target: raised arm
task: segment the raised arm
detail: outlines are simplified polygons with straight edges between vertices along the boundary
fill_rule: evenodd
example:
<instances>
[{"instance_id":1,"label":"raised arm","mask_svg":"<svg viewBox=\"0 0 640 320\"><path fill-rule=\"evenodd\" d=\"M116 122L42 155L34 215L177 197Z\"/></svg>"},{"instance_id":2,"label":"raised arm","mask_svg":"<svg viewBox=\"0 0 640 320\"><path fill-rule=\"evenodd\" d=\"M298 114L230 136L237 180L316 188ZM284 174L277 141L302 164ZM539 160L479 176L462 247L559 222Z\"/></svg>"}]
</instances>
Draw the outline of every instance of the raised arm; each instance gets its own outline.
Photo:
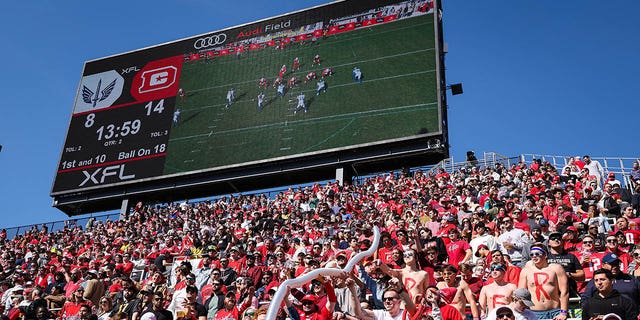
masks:
<instances>
[{"instance_id":1,"label":"raised arm","mask_svg":"<svg viewBox=\"0 0 640 320\"><path fill-rule=\"evenodd\" d=\"M462 289L468 304L470 305L470 308L474 319L479 319L480 315L479 309L474 296L470 288L467 283L461 280L461 283Z\"/></svg>"},{"instance_id":2,"label":"raised arm","mask_svg":"<svg viewBox=\"0 0 640 320\"><path fill-rule=\"evenodd\" d=\"M355 301L356 302L352 304L356 318L364 320L374 320L374 315L372 310L370 310L362 309L361 305L357 296L357 293L355 289L355 284L353 283L349 286L349 290L351 297L349 298L353 301L351 302Z\"/></svg>"},{"instance_id":3,"label":"raised arm","mask_svg":"<svg viewBox=\"0 0 640 320\"><path fill-rule=\"evenodd\" d=\"M375 259L375 264L386 274L394 278L402 279L402 271L398 269L393 269L391 267L390 269L388 265L379 259Z\"/></svg>"}]
</instances>

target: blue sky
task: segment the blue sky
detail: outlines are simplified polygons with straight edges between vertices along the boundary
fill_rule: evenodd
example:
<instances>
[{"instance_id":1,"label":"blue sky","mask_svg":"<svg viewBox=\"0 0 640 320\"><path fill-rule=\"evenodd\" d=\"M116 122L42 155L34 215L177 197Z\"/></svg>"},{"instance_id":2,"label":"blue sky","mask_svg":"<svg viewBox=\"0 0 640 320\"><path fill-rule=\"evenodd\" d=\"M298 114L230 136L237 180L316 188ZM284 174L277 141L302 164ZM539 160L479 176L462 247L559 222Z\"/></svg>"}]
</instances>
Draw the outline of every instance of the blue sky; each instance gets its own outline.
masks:
<instances>
[{"instance_id":1,"label":"blue sky","mask_svg":"<svg viewBox=\"0 0 640 320\"><path fill-rule=\"evenodd\" d=\"M600 1L454 1L444 0L444 36L449 48L446 62L448 83L463 82L465 94L449 98L449 119L451 150L454 159L463 160L466 150L491 151L510 156L526 153L631 157L638 156L637 143L640 135L636 119L640 119L640 62L640 23L637 17L640 7L638 1L615 1L604 4ZM65 219L66 215L51 207L50 189L64 139L83 65L86 61L221 29L325 3L313 0L261 1L215 1L195 0L173 1L116 1L102 2L40 0L3 2L0 18L3 69L0 87L3 91L0 121L0 197L3 217L0 228Z\"/></svg>"}]
</instances>

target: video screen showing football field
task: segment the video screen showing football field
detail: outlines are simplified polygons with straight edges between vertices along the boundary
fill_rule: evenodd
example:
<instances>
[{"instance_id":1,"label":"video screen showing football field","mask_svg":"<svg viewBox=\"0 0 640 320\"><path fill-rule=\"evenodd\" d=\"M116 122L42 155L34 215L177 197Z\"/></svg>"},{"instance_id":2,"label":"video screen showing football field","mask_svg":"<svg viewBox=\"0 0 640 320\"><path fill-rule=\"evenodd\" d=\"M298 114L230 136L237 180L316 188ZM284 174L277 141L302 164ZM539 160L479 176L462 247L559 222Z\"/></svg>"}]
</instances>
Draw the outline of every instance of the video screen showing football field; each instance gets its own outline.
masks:
<instances>
[{"instance_id":1,"label":"video screen showing football field","mask_svg":"<svg viewBox=\"0 0 640 320\"><path fill-rule=\"evenodd\" d=\"M185 92L184 98L177 97L177 107L180 111L178 123L172 127L164 174L171 174L293 156L392 141L414 136L440 132L437 97L436 54L433 14L417 16L337 34L320 37L316 40L290 44L279 50L272 47L209 59L186 62L181 72L180 86ZM281 75L284 86L284 96L277 94L277 86L273 81ZM320 80L324 80L326 90L316 91ZM354 68L359 69L362 82L354 77ZM259 86L260 78L265 78L268 84ZM297 57L300 65L294 71L294 61ZM228 93L232 88L234 92L229 104ZM294 85L289 87L292 76L297 78ZM328 67L332 75L322 76ZM304 107L298 107L301 94ZM317 55L320 59L319 64L313 60ZM316 76L306 79L313 72Z\"/></svg>"}]
</instances>

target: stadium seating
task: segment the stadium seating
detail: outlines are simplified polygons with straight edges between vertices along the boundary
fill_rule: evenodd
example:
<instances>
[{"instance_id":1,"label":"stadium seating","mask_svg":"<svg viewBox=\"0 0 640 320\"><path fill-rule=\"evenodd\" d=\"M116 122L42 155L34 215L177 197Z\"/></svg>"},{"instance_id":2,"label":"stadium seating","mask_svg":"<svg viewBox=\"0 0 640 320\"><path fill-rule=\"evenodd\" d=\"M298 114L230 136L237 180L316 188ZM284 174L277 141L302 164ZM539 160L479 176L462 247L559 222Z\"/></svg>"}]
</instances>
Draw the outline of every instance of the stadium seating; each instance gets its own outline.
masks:
<instances>
[{"instance_id":1,"label":"stadium seating","mask_svg":"<svg viewBox=\"0 0 640 320\"><path fill-rule=\"evenodd\" d=\"M31 291L52 283L54 272L77 270L81 276L80 281L67 279L67 283L85 284L89 271L95 271L107 291L115 295L121 289L113 283L122 275L134 280L140 290L148 284L154 272L159 271L168 276L166 284L171 289L185 280L176 275L186 263L191 266L199 289L204 289L209 282L211 269L221 268L220 260L229 259L235 273L224 280L227 290L245 290L236 283L236 278L244 279L254 277L246 263L246 255L260 254L257 263L262 265L260 274L268 270L272 271L275 283L254 283L255 297L249 300L252 307L258 309L269 305L268 290L289 277L289 272L301 275L314 260L322 267L335 265L340 254L350 257L367 248L371 240L368 231L376 224L398 248L426 246L419 236L405 243L396 234L401 231L432 229L434 235L442 235L438 221L449 218L469 242L474 236L475 212L482 211L496 219L507 215L515 208L524 211L534 208L541 198L559 196L558 203L562 203L578 219L570 226L585 234L590 217L577 203L572 203L568 196L582 198L594 177L590 174L574 177L561 175L569 157L527 154L511 158L488 152L476 163L458 162L448 159L434 166L413 169L409 172L397 171L357 178L352 184L327 181L244 195L229 195L200 201L163 204L141 204L134 207L125 218L113 214L13 228L3 230L1 249L3 272L0 279L9 285L3 291L18 285ZM632 158L592 158L601 163L606 174L596 185L599 191L608 183L620 180L620 188L608 193L622 207L632 205L635 210L633 218L637 217L638 195L630 186L629 176ZM568 227L555 219L549 219L549 231L564 231ZM574 297L570 316L579 318L578 297ZM631 253L640 239L626 237L631 241L623 248ZM606 232L617 231L616 219L623 214L610 215L611 226ZM509 201L516 204L505 213L500 213ZM361 296L373 305L370 292ZM529 219L543 212L531 209ZM490 200L484 195L495 191L495 199ZM13 307L10 301L4 311L9 312ZM491 229L496 237L500 235L499 229ZM31 300L25 294L22 298L29 304ZM635 221L630 227L639 230ZM487 272L478 275L486 280ZM320 244L319 252L313 246Z\"/></svg>"}]
</instances>

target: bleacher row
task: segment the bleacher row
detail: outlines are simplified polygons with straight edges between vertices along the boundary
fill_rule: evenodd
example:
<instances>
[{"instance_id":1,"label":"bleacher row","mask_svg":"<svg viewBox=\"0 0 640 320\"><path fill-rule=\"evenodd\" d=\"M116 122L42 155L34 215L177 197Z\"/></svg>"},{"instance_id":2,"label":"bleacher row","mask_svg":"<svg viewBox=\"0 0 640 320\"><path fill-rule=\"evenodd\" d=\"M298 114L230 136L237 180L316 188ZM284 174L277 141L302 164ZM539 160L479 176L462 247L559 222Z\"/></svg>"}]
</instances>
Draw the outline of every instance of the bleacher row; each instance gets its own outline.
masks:
<instances>
[{"instance_id":1,"label":"bleacher row","mask_svg":"<svg viewBox=\"0 0 640 320\"><path fill-rule=\"evenodd\" d=\"M638 172L629 158L592 158L605 164L601 172L584 172L579 164L572 164L567 157L531 155L509 158L490 153L482 159L456 163L449 159L431 167L373 175L356 179L353 184L330 181L263 193L229 195L191 203L148 204L138 203L124 218L107 215L3 230L0 251L3 314L11 320L37 317L39 306L53 312L49 318L83 318L79 314L83 302L92 306L91 313L102 319L133 316L135 311L123 293L129 288L137 292L137 318L153 310L149 294L162 291L166 306L176 318L181 307L175 305L186 286L193 285L198 289L197 301L204 306L207 318L216 320L216 314L228 306L211 304L212 284L218 281L222 284L223 296L235 296L238 319L253 319L265 315L273 292L281 282L319 267L334 266L371 246L371 229L375 224L391 242L363 264L368 268L353 271L360 280L365 272L379 273L371 264L374 258L397 270L405 267L402 254L394 256L393 251L417 250L421 267L429 273L429 283L441 289L449 285L443 279L442 272L455 254L448 250L448 231L452 225L471 246L471 255L453 266L474 269L474 300L442 299L464 314L470 312L464 307L478 302L482 285L490 283L489 258L481 260L479 246L473 242L478 224L486 225L496 242L502 233L498 220L508 216L520 219L516 227L531 230L542 227L543 238L556 231L575 230L575 238L567 241L582 249L579 240L597 220L602 222L599 236L605 238L611 232L619 231L616 219L625 215L622 208L633 207L632 216L625 217L631 230L637 230L638 194L633 177ZM344 281L330 279L331 287L339 294L334 316L355 315L354 307L347 302ZM366 309L388 309L382 299L383 292L361 286L359 298ZM588 212L589 205L601 210L599 201L588 201L587 189L613 199L618 208L610 211ZM303 296L291 299L300 309L304 294L315 294L320 301L326 301L326 293L312 285L304 287ZM629 243L619 246L624 252L633 253L640 237L625 236ZM435 260L428 257L427 252L435 238L440 240ZM580 317L580 298L576 294L570 316ZM529 260L525 250L520 261L504 261L514 267L522 267ZM495 245L508 257L517 257L499 243ZM376 278L382 289L390 278L381 275ZM471 317L487 316L487 306L481 305L480 311ZM625 273L637 260L630 258L625 264ZM111 303L109 311L102 308L103 297ZM417 304L429 305L420 296L414 297ZM431 308L419 308L426 318ZM458 281L470 281L458 272ZM81 287L83 295L79 298L74 295ZM278 317L287 317L283 307ZM558 215L559 205L565 213ZM433 238L422 237L429 232ZM603 255L608 248L600 247Z\"/></svg>"}]
</instances>

